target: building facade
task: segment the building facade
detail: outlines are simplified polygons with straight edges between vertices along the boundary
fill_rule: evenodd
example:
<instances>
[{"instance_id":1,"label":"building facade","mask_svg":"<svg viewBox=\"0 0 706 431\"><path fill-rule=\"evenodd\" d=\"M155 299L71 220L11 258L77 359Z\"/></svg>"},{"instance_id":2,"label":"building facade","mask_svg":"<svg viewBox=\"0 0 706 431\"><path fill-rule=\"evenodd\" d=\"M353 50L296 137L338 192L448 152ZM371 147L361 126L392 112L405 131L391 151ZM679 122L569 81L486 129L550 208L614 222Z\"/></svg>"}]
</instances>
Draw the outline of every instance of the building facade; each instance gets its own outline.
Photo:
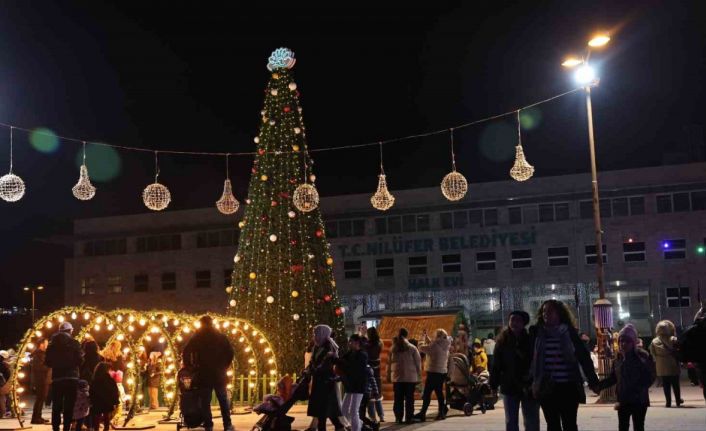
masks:
<instances>
[{"instance_id":1,"label":"building facade","mask_svg":"<svg viewBox=\"0 0 706 431\"><path fill-rule=\"evenodd\" d=\"M524 183L509 181L470 184L467 196L457 203L445 200L438 187L395 191L396 203L390 211L380 212L371 208L368 194L336 196L322 199L321 205L334 262L335 277L350 325L377 311L462 306L479 335L505 323L504 318L512 309L522 308L533 313L543 300L554 297L568 302L575 310L582 330L591 330L591 303L596 299L596 256L589 174L534 178ZM677 326L689 324L698 308L702 284L706 296L706 163L601 172L599 179L603 223L606 285L617 322L633 322L647 336L659 319L672 319ZM237 217L225 217L212 208L75 221L74 257L66 262L66 302L71 304L84 303L105 307L123 306L140 309L161 308L189 311L226 311L227 297L224 288L228 286L238 239Z\"/></svg>"}]
</instances>

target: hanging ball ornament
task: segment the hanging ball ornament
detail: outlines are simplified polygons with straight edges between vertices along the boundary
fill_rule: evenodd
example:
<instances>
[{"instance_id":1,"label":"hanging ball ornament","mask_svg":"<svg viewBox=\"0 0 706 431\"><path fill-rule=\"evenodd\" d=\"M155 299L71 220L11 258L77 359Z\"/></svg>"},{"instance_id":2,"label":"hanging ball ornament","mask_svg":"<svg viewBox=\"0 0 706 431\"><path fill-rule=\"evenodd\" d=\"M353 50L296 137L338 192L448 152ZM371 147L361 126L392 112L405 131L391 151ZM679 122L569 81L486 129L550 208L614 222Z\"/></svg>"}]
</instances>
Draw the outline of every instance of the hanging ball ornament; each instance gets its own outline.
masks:
<instances>
[{"instance_id":1,"label":"hanging ball ornament","mask_svg":"<svg viewBox=\"0 0 706 431\"><path fill-rule=\"evenodd\" d=\"M268 304L272 304L274 301L274 297L272 296L267 296L266 301Z\"/></svg>"},{"instance_id":2,"label":"hanging ball ornament","mask_svg":"<svg viewBox=\"0 0 706 431\"><path fill-rule=\"evenodd\" d=\"M335 314L338 316L342 315L344 313L344 309L341 307L339 307L335 309Z\"/></svg>"},{"instance_id":3,"label":"hanging ball ornament","mask_svg":"<svg viewBox=\"0 0 706 431\"><path fill-rule=\"evenodd\" d=\"M235 307L236 305L236 300L232 299L229 302L230 307Z\"/></svg>"},{"instance_id":4,"label":"hanging ball ornament","mask_svg":"<svg viewBox=\"0 0 706 431\"><path fill-rule=\"evenodd\" d=\"M293 129L295 134L300 134L301 132L301 128L297 127L296 127Z\"/></svg>"},{"instance_id":5,"label":"hanging ball ornament","mask_svg":"<svg viewBox=\"0 0 706 431\"><path fill-rule=\"evenodd\" d=\"M226 179L224 183L224 187L222 195L216 203L216 207L222 214L227 215L234 214L238 209L240 205L238 201L234 196L232 190L232 185L230 179Z\"/></svg>"},{"instance_id":6,"label":"hanging ball ornament","mask_svg":"<svg viewBox=\"0 0 706 431\"><path fill-rule=\"evenodd\" d=\"M276 89L272 89L270 93L272 94L270 95L277 96L278 94L278 90Z\"/></svg>"},{"instance_id":7,"label":"hanging ball ornament","mask_svg":"<svg viewBox=\"0 0 706 431\"><path fill-rule=\"evenodd\" d=\"M328 294L323 297L323 298L325 302L330 302L332 298L330 294L329 296Z\"/></svg>"},{"instance_id":8,"label":"hanging ball ornament","mask_svg":"<svg viewBox=\"0 0 706 431\"><path fill-rule=\"evenodd\" d=\"M292 146L292 150L295 152L299 152L300 148L299 145L295 145L297 144L293 145Z\"/></svg>"},{"instance_id":9,"label":"hanging ball ornament","mask_svg":"<svg viewBox=\"0 0 706 431\"><path fill-rule=\"evenodd\" d=\"M288 217L292 219L296 217L296 212L294 211L289 211L288 213Z\"/></svg>"},{"instance_id":10,"label":"hanging ball ornament","mask_svg":"<svg viewBox=\"0 0 706 431\"><path fill-rule=\"evenodd\" d=\"M171 196L168 188L160 183L156 182L146 186L143 192L143 201L146 207L155 211L160 211L167 208L171 200Z\"/></svg>"},{"instance_id":11,"label":"hanging ball ornament","mask_svg":"<svg viewBox=\"0 0 706 431\"><path fill-rule=\"evenodd\" d=\"M293 290L291 293L291 295L293 298L297 298L299 296L299 292L297 290Z\"/></svg>"},{"instance_id":12,"label":"hanging ball ornament","mask_svg":"<svg viewBox=\"0 0 706 431\"><path fill-rule=\"evenodd\" d=\"M241 229L247 224L243 221L240 221L238 224L239 228L241 228Z\"/></svg>"},{"instance_id":13,"label":"hanging ball ornament","mask_svg":"<svg viewBox=\"0 0 706 431\"><path fill-rule=\"evenodd\" d=\"M95 195L96 189L92 184L89 177L86 165L82 164L80 168L80 176L78 181L72 189L72 193L77 199L85 201L92 199Z\"/></svg>"},{"instance_id":14,"label":"hanging ball ornament","mask_svg":"<svg viewBox=\"0 0 706 431\"><path fill-rule=\"evenodd\" d=\"M259 143L260 141L260 140L259 136L255 136L257 137L254 137L254 141L255 143Z\"/></svg>"},{"instance_id":15,"label":"hanging ball ornament","mask_svg":"<svg viewBox=\"0 0 706 431\"><path fill-rule=\"evenodd\" d=\"M263 174L260 178L263 182L268 180L268 176Z\"/></svg>"},{"instance_id":16,"label":"hanging ball ornament","mask_svg":"<svg viewBox=\"0 0 706 431\"><path fill-rule=\"evenodd\" d=\"M466 195L468 188L468 184L465 176L454 170L443 177L441 184L441 190L444 197L451 201L457 201L461 199Z\"/></svg>"},{"instance_id":17,"label":"hanging ball ornament","mask_svg":"<svg viewBox=\"0 0 706 431\"><path fill-rule=\"evenodd\" d=\"M517 181L525 181L529 179L533 176L534 172L534 167L527 162L521 145L516 145L516 156L514 164L510 171L510 176Z\"/></svg>"},{"instance_id":18,"label":"hanging ball ornament","mask_svg":"<svg viewBox=\"0 0 706 431\"><path fill-rule=\"evenodd\" d=\"M321 238L323 235L323 231L319 229L315 231L315 235L317 238Z\"/></svg>"},{"instance_id":19,"label":"hanging ball ornament","mask_svg":"<svg viewBox=\"0 0 706 431\"><path fill-rule=\"evenodd\" d=\"M300 185L294 190L293 201L296 208L303 212L309 212L317 208L319 201L319 195L316 189L313 185L305 183Z\"/></svg>"},{"instance_id":20,"label":"hanging ball ornament","mask_svg":"<svg viewBox=\"0 0 706 431\"><path fill-rule=\"evenodd\" d=\"M241 258L237 253L234 257L234 263L238 263L241 259Z\"/></svg>"},{"instance_id":21,"label":"hanging ball ornament","mask_svg":"<svg viewBox=\"0 0 706 431\"><path fill-rule=\"evenodd\" d=\"M277 235L273 234L272 234L269 236L269 240L274 243L275 242L276 242L278 238Z\"/></svg>"},{"instance_id":22,"label":"hanging ball ornament","mask_svg":"<svg viewBox=\"0 0 706 431\"><path fill-rule=\"evenodd\" d=\"M395 199L393 195L387 189L386 174L379 174L379 182L377 190L371 198L370 200L373 207L381 211L385 211L389 209L394 205Z\"/></svg>"},{"instance_id":23,"label":"hanging ball ornament","mask_svg":"<svg viewBox=\"0 0 706 431\"><path fill-rule=\"evenodd\" d=\"M0 178L0 198L8 202L15 202L21 199L25 192L25 185L23 180L18 176L12 173L8 173Z\"/></svg>"},{"instance_id":24,"label":"hanging ball ornament","mask_svg":"<svg viewBox=\"0 0 706 431\"><path fill-rule=\"evenodd\" d=\"M297 88L297 84L293 82L292 82L288 84L288 88L292 91L295 91Z\"/></svg>"},{"instance_id":25,"label":"hanging ball ornament","mask_svg":"<svg viewBox=\"0 0 706 431\"><path fill-rule=\"evenodd\" d=\"M313 174L312 173L309 177L309 179L312 183L316 181L317 177Z\"/></svg>"},{"instance_id":26,"label":"hanging ball ornament","mask_svg":"<svg viewBox=\"0 0 706 431\"><path fill-rule=\"evenodd\" d=\"M293 320L298 321L300 319L300 315L295 313L295 314L292 315Z\"/></svg>"},{"instance_id":27,"label":"hanging ball ornament","mask_svg":"<svg viewBox=\"0 0 706 431\"><path fill-rule=\"evenodd\" d=\"M330 257L326 259L326 261L327 265L331 266L333 263L333 258Z\"/></svg>"},{"instance_id":28,"label":"hanging ball ornament","mask_svg":"<svg viewBox=\"0 0 706 431\"><path fill-rule=\"evenodd\" d=\"M249 277L251 280L255 280L257 276L255 272L251 272L249 275Z\"/></svg>"}]
</instances>

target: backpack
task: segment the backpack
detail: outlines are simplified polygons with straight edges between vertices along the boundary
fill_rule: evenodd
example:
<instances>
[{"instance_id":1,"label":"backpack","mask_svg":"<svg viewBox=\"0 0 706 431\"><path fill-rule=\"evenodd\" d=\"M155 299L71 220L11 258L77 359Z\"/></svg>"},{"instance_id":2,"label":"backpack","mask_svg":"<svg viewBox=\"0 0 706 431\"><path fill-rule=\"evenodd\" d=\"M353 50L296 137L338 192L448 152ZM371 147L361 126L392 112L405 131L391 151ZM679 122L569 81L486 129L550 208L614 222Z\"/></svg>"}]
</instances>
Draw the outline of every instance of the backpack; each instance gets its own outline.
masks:
<instances>
[{"instance_id":1,"label":"backpack","mask_svg":"<svg viewBox=\"0 0 706 431\"><path fill-rule=\"evenodd\" d=\"M678 342L677 359L682 362L706 363L706 321L700 321L687 328L681 335Z\"/></svg>"}]
</instances>

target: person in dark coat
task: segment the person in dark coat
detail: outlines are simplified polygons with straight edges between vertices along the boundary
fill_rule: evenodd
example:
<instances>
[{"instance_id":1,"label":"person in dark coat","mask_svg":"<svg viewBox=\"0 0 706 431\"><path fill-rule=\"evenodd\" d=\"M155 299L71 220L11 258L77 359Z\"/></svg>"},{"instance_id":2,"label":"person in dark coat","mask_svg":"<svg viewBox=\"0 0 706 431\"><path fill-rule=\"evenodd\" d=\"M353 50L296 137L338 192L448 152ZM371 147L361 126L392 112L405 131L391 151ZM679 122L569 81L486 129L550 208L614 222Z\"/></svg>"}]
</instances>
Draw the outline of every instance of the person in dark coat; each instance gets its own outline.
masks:
<instances>
[{"instance_id":1,"label":"person in dark coat","mask_svg":"<svg viewBox=\"0 0 706 431\"><path fill-rule=\"evenodd\" d=\"M93 382L90 387L90 399L91 403L90 412L94 426L96 431L98 431L100 424L104 424L104 431L109 431L113 413L121 401L116 381L109 375L109 365L105 362L100 362L96 367L93 374Z\"/></svg>"},{"instance_id":2,"label":"person in dark coat","mask_svg":"<svg viewBox=\"0 0 706 431\"><path fill-rule=\"evenodd\" d=\"M11 370L6 361L9 357L9 352L3 349L0 353L0 419L5 417L5 413L7 409L7 401L9 389L11 385L10 382L12 374Z\"/></svg>"},{"instance_id":3,"label":"person in dark coat","mask_svg":"<svg viewBox=\"0 0 706 431\"><path fill-rule=\"evenodd\" d=\"M313 328L315 346L307 371L312 377L312 384L307 411L307 415L318 419L317 424L318 431L326 431L326 419L330 420L337 431L345 428L338 418L342 415L336 392L336 376L333 369L334 362L338 354L338 346L331 337L332 329L326 325L318 325Z\"/></svg>"},{"instance_id":4,"label":"person in dark coat","mask_svg":"<svg viewBox=\"0 0 706 431\"><path fill-rule=\"evenodd\" d=\"M376 418L376 414L380 422L385 422L382 401L381 361L381 353L383 348L383 344L380 338L376 327L371 327L366 329L367 335L366 352L368 356L368 363L372 369L376 385L379 389L375 398L370 400L367 404L369 418L374 422Z\"/></svg>"},{"instance_id":5,"label":"person in dark coat","mask_svg":"<svg viewBox=\"0 0 706 431\"><path fill-rule=\"evenodd\" d=\"M219 404L223 420L224 431L233 431L232 422L230 416L230 404L227 389L227 370L232 364L234 356L234 351L227 337L214 328L212 318L205 314L199 321L201 326L187 343L182 354L184 365L196 368L196 384L201 393L202 411L205 418L204 426L207 431L212 431L213 423L210 405L211 394L215 391Z\"/></svg>"},{"instance_id":6,"label":"person in dark coat","mask_svg":"<svg viewBox=\"0 0 706 431\"><path fill-rule=\"evenodd\" d=\"M609 376L600 382L596 392L617 384L617 401L616 408L619 420L619 431L628 431L631 416L632 418L634 431L644 431L645 415L650 404L649 389L656 377L656 369L655 362L647 351L637 347L638 334L633 325L628 324L619 331L619 354L613 362Z\"/></svg>"},{"instance_id":7,"label":"person in dark coat","mask_svg":"<svg viewBox=\"0 0 706 431\"><path fill-rule=\"evenodd\" d=\"M529 373L531 358L531 350L529 335L525 328L530 320L529 314L520 310L510 312L508 327L503 330L498 337L494 349L494 359L493 366L490 376L490 386L497 391L499 387L503 397L506 431L519 431L519 411L521 406L522 412L525 431L539 431L539 406L536 400L530 395Z\"/></svg>"},{"instance_id":8,"label":"person in dark coat","mask_svg":"<svg viewBox=\"0 0 706 431\"><path fill-rule=\"evenodd\" d=\"M47 397L50 383L50 368L45 365L46 352L48 345L48 339L44 338L37 341L37 349L32 353L31 360L31 379L36 395L31 422L33 424L39 424L44 425L50 422L42 417L42 410Z\"/></svg>"},{"instance_id":9,"label":"person in dark coat","mask_svg":"<svg viewBox=\"0 0 706 431\"><path fill-rule=\"evenodd\" d=\"M87 340L82 344L83 356L83 362L79 371L81 380L85 380L90 386L92 383L94 370L99 363L104 361L104 358L98 353L99 349L98 344L93 340Z\"/></svg>"},{"instance_id":10,"label":"person in dark coat","mask_svg":"<svg viewBox=\"0 0 706 431\"><path fill-rule=\"evenodd\" d=\"M82 355L80 344L72 337L73 327L70 322L63 322L60 326L58 334L53 335L47 349L45 359L45 365L52 369L52 381L51 385L52 397L52 431L59 431L63 411L63 431L70 431L79 377L79 367L82 362Z\"/></svg>"},{"instance_id":11,"label":"person in dark coat","mask_svg":"<svg viewBox=\"0 0 706 431\"><path fill-rule=\"evenodd\" d=\"M343 414L351 424L352 431L361 431L361 423L358 412L362 400L367 388L367 378L368 380L367 365L368 361L367 354L362 349L362 337L357 334L352 334L349 339L349 350L341 358L336 360L336 365L342 367L344 373L342 378L345 391L345 395L343 401Z\"/></svg>"},{"instance_id":12,"label":"person in dark coat","mask_svg":"<svg viewBox=\"0 0 706 431\"><path fill-rule=\"evenodd\" d=\"M588 351L578 334L572 313L563 302L551 299L544 302L538 311L537 324L530 329L530 343L533 348L532 360L530 370L533 397L539 401L547 424L547 431L578 431L577 420L578 404L587 402L583 384L585 375L591 388L597 388L598 380Z\"/></svg>"}]
</instances>

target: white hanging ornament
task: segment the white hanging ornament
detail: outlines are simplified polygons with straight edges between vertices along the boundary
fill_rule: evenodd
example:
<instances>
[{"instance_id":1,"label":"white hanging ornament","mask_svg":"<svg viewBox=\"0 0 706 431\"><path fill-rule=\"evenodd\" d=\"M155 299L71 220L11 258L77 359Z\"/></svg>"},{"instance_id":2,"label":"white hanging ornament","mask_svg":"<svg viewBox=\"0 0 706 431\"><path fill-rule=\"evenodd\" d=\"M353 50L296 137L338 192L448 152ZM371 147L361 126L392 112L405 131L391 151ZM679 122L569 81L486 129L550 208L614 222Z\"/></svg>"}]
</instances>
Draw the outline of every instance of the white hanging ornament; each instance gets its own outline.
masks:
<instances>
[{"instance_id":1,"label":"white hanging ornament","mask_svg":"<svg viewBox=\"0 0 706 431\"><path fill-rule=\"evenodd\" d=\"M222 195L216 203L216 207L222 214L227 215L235 214L238 210L240 205L238 201L233 194L232 187L230 179L226 179L224 183L224 187Z\"/></svg>"},{"instance_id":2,"label":"white hanging ornament","mask_svg":"<svg viewBox=\"0 0 706 431\"><path fill-rule=\"evenodd\" d=\"M468 184L466 179L463 175L456 171L455 156L453 145L453 129L451 129L451 143L452 165L452 171L443 177L441 184L441 190L444 197L451 201L457 201L461 199L466 195L468 188Z\"/></svg>"},{"instance_id":3,"label":"white hanging ornament","mask_svg":"<svg viewBox=\"0 0 706 431\"><path fill-rule=\"evenodd\" d=\"M269 236L269 240L274 243L275 242L276 242L278 238L277 235L273 234L272 234Z\"/></svg>"},{"instance_id":4,"label":"white hanging ornament","mask_svg":"<svg viewBox=\"0 0 706 431\"><path fill-rule=\"evenodd\" d=\"M319 201L319 196L317 190L313 185L306 183L299 185L295 190L293 196L293 202L296 208L303 212L310 212L317 208Z\"/></svg>"},{"instance_id":5,"label":"white hanging ornament","mask_svg":"<svg viewBox=\"0 0 706 431\"><path fill-rule=\"evenodd\" d=\"M378 210L385 211L389 209L394 205L395 199L393 195L388 191L386 177L384 170L382 158L382 143L380 143L380 162L381 160L379 179L377 190L370 199L372 206Z\"/></svg>"},{"instance_id":6,"label":"white hanging ornament","mask_svg":"<svg viewBox=\"0 0 706 431\"><path fill-rule=\"evenodd\" d=\"M234 257L234 263L238 263L241 259L239 255L237 253Z\"/></svg>"},{"instance_id":7,"label":"white hanging ornament","mask_svg":"<svg viewBox=\"0 0 706 431\"><path fill-rule=\"evenodd\" d=\"M518 109L517 114L518 144L516 147L516 155L514 164L510 171L510 176L518 182L526 181L532 177L534 173L534 167L527 162L521 142L521 133L520 112Z\"/></svg>"},{"instance_id":8,"label":"white hanging ornament","mask_svg":"<svg viewBox=\"0 0 706 431\"><path fill-rule=\"evenodd\" d=\"M292 315L293 320L298 321L300 319L300 315L295 313L295 314Z\"/></svg>"},{"instance_id":9,"label":"white hanging ornament","mask_svg":"<svg viewBox=\"0 0 706 431\"><path fill-rule=\"evenodd\" d=\"M292 219L296 217L296 212L292 211L289 211L288 213L288 217Z\"/></svg>"},{"instance_id":10,"label":"white hanging ornament","mask_svg":"<svg viewBox=\"0 0 706 431\"><path fill-rule=\"evenodd\" d=\"M269 304L272 304L274 302L274 298L273 296L269 296L266 298L266 302Z\"/></svg>"},{"instance_id":11,"label":"white hanging ornament","mask_svg":"<svg viewBox=\"0 0 706 431\"><path fill-rule=\"evenodd\" d=\"M236 300L232 299L229 302L230 307L235 307L236 305Z\"/></svg>"},{"instance_id":12,"label":"white hanging ornament","mask_svg":"<svg viewBox=\"0 0 706 431\"><path fill-rule=\"evenodd\" d=\"M78 181L74 187L72 188L72 192L75 197L80 200L85 201L92 199L95 195L96 189L92 184L89 177L86 164L82 164L80 168L80 176Z\"/></svg>"},{"instance_id":13,"label":"white hanging ornament","mask_svg":"<svg viewBox=\"0 0 706 431\"><path fill-rule=\"evenodd\" d=\"M25 194L25 185L23 180L12 172L13 168L13 128L11 125L10 130L10 166L9 173L1 177L0 178L0 198L7 202L15 202L20 200Z\"/></svg>"},{"instance_id":14,"label":"white hanging ornament","mask_svg":"<svg viewBox=\"0 0 706 431\"><path fill-rule=\"evenodd\" d=\"M143 192L143 202L147 208L156 211L160 211L167 208L171 200L171 196L167 187L159 183L158 180L159 173L158 158L157 152L155 152L155 182L146 187Z\"/></svg>"},{"instance_id":15,"label":"white hanging ornament","mask_svg":"<svg viewBox=\"0 0 706 431\"><path fill-rule=\"evenodd\" d=\"M292 82L288 84L288 88L292 91L295 91L297 88L297 84L293 82Z\"/></svg>"}]
</instances>

